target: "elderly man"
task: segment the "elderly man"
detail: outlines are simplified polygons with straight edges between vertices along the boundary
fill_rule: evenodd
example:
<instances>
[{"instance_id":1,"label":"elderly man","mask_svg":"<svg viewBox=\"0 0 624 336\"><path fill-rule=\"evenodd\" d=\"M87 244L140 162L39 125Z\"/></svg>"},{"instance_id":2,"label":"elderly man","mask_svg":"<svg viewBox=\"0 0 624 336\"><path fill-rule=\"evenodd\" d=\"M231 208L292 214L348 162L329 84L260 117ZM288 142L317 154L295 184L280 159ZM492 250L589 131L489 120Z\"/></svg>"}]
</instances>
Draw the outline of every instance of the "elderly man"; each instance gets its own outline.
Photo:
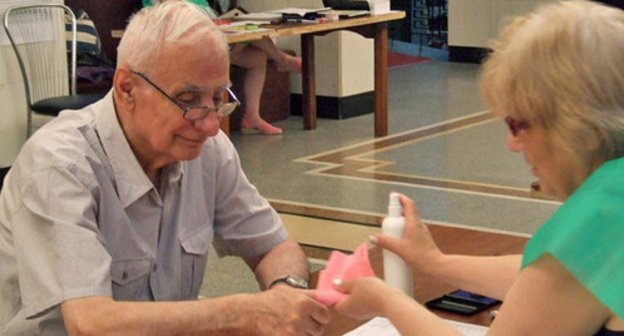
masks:
<instances>
[{"instance_id":1,"label":"elderly man","mask_svg":"<svg viewBox=\"0 0 624 336\"><path fill-rule=\"evenodd\" d=\"M320 335L329 318L328 309L313 299L314 292L303 289L308 272L305 258L300 248L287 234L278 216L244 176L235 149L219 128L219 119L235 108L235 103L223 103L221 97L228 89L228 50L223 38L208 18L194 6L183 1L169 1L161 5L143 10L133 17L120 44L113 89L104 99L80 111L67 111L35 133L26 144L8 175L0 199L0 335L109 334ZM253 270L263 291L257 294L241 294L207 300L196 300L206 266L206 258L211 242L219 253L242 256Z\"/></svg>"}]
</instances>

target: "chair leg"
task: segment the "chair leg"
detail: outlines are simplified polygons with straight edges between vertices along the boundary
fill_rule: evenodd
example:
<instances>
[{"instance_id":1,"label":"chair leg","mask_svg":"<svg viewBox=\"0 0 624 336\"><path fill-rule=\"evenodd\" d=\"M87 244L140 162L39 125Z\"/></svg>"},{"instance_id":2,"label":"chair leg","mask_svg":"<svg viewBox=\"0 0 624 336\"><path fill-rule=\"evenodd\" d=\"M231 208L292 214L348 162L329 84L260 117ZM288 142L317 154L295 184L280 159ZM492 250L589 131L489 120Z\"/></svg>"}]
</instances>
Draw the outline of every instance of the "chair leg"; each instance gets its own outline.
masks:
<instances>
[{"instance_id":1,"label":"chair leg","mask_svg":"<svg viewBox=\"0 0 624 336\"><path fill-rule=\"evenodd\" d=\"M26 137L27 139L31 136L33 132L32 119L32 111L30 110L28 110L27 121L27 132Z\"/></svg>"}]
</instances>

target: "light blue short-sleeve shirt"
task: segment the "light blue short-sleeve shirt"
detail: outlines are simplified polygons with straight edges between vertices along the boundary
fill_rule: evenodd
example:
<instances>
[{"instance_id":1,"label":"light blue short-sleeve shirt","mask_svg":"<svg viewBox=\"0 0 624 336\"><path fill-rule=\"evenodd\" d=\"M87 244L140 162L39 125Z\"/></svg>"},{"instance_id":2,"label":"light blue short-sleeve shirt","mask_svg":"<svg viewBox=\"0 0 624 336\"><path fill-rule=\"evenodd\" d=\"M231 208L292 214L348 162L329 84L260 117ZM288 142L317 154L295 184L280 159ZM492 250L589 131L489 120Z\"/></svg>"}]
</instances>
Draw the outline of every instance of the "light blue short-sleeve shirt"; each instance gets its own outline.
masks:
<instances>
[{"instance_id":1,"label":"light blue short-sleeve shirt","mask_svg":"<svg viewBox=\"0 0 624 336\"><path fill-rule=\"evenodd\" d=\"M197 297L203 278L209 246L213 243L219 254L249 257L262 255L284 240L287 234L278 215L245 176L233 145L222 132L206 141L198 158L169 165L163 171L160 190L156 190L134 156L117 119L111 92L102 100L79 111L66 111L35 133L24 146L14 165L6 177L0 199L0 335L65 334L59 306L63 301L84 296L109 296L121 301L165 301L193 299Z\"/></svg>"}]
</instances>

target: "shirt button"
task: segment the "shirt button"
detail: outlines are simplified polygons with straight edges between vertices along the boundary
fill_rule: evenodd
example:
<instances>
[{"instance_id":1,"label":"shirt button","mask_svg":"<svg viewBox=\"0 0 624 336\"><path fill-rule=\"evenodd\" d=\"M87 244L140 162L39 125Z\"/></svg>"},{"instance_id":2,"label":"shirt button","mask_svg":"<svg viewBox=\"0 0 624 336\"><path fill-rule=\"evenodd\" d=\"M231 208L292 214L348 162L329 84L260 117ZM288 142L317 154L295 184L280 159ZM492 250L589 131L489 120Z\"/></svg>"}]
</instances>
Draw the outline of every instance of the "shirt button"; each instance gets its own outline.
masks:
<instances>
[{"instance_id":1,"label":"shirt button","mask_svg":"<svg viewBox=\"0 0 624 336\"><path fill-rule=\"evenodd\" d=\"M157 264L154 264L152 268L152 272L153 270L155 272L157 269Z\"/></svg>"},{"instance_id":2,"label":"shirt button","mask_svg":"<svg viewBox=\"0 0 624 336\"><path fill-rule=\"evenodd\" d=\"M128 278L128 273L125 271L123 271L122 274L122 279L124 280Z\"/></svg>"}]
</instances>

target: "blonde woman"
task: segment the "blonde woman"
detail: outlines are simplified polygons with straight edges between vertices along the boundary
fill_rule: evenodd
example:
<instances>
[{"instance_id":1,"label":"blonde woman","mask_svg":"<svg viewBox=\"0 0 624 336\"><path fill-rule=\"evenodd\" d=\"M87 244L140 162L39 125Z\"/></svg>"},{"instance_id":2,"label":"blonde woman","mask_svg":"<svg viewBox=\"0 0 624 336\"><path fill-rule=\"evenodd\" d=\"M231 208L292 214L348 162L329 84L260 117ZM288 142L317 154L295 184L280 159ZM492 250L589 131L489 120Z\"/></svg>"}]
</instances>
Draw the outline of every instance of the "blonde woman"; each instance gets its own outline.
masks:
<instances>
[{"instance_id":1,"label":"blonde woman","mask_svg":"<svg viewBox=\"0 0 624 336\"><path fill-rule=\"evenodd\" d=\"M420 219L414 202L402 195L406 225L404 236L400 240L380 235L371 238L379 246L397 252L411 266L422 270L454 286L505 300L487 335L624 335L624 196L624 11L587 1L565 1L540 7L536 12L515 20L503 31L483 69L482 90L485 102L509 127L507 142L510 151L522 153L533 174L538 178L543 191L564 202L558 211L539 229L528 243L522 256L481 257L443 254L438 248ZM363 319L378 315L387 316L403 335L459 335L455 331L418 303L376 278L362 278L353 280L336 280L337 289L351 294L335 307L344 314Z\"/></svg>"}]
</instances>

